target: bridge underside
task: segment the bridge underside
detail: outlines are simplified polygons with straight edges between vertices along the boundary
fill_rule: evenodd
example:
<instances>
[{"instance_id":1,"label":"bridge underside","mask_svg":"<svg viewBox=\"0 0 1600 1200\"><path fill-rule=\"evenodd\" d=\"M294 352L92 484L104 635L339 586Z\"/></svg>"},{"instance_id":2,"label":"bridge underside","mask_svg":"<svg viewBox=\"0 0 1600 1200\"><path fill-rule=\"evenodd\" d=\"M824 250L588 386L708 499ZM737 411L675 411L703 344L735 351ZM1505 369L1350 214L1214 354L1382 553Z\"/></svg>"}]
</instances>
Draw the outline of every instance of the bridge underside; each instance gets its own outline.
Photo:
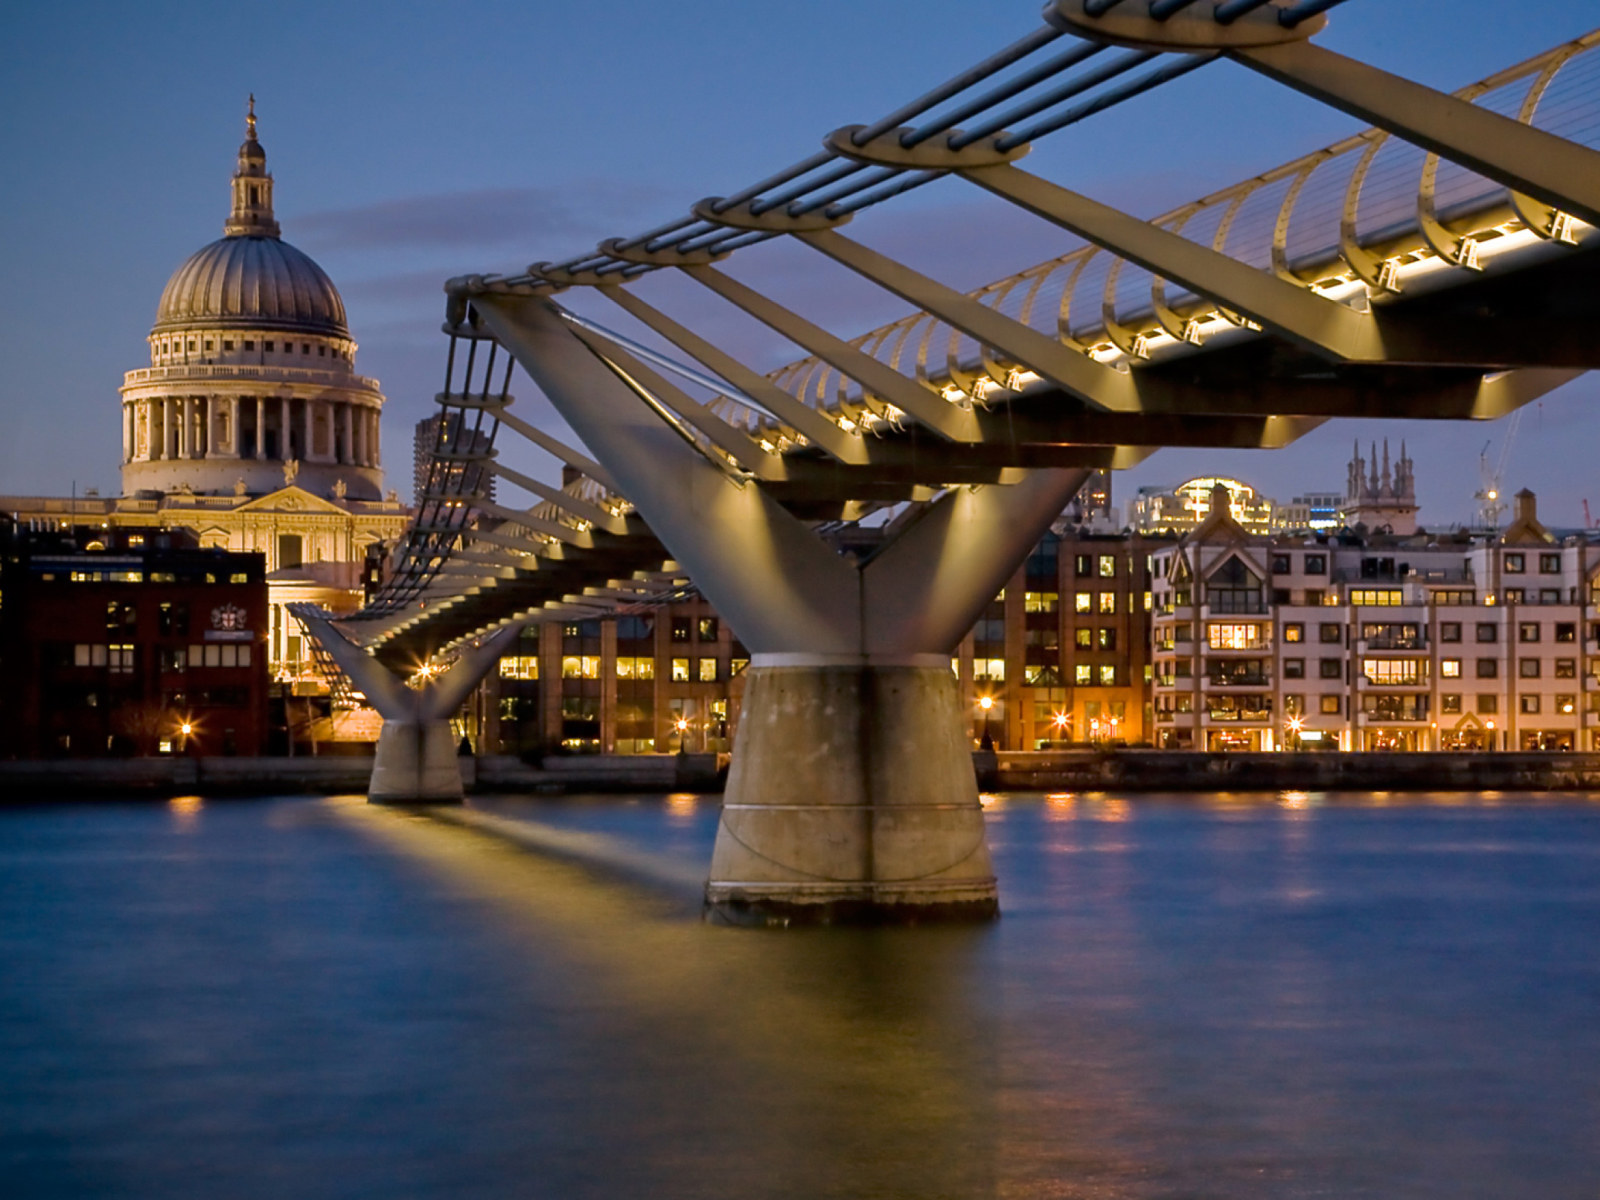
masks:
<instances>
[{"instance_id":1,"label":"bridge underside","mask_svg":"<svg viewBox=\"0 0 1600 1200\"><path fill-rule=\"evenodd\" d=\"M1536 126L1539 102L1566 64L1600 44L1600 31L1448 97L1313 46L1326 0L1185 4L1164 0L1055 0L1043 29L876 124L833 131L820 154L734 196L699 202L685 220L513 278L470 276L447 285L451 354L430 488L395 581L348 628L366 644L352 671L405 675L444 656L480 657L489 639L528 622L619 613L692 580L753 653L739 733L707 891L708 911L720 919L758 923L987 917L998 909L970 755L949 663L951 650L1093 469L1130 467L1162 446L1281 448L1332 417L1494 420L1600 364L1600 152ZM1224 57L1375 124L1362 134L1148 222L1018 169L1029 142ZM1060 226L1084 247L964 295L839 233L856 212L944 176L963 180ZM775 237L796 240L909 303L912 315L847 343L715 267L728 253ZM797 345L808 357L765 376L644 301L632 284L661 270L689 279ZM1412 221L1363 235L1362 180L1389 138L1425 149ZM493 437L505 428L557 456L584 481L557 491L497 461ZM510 357L519 363L582 441L568 448L510 412ZM897 507L880 548L865 558L836 553L818 526L856 520ZM1295 207L1335 165L1343 214L1308 243ZM644 346L554 302L574 288L609 301L653 341ZM1241 208L1265 195L1279 205L1265 242L1243 260L1229 241ZM1098 325L1071 307L1087 266L1109 259ZM454 693L431 684L385 704L432 720ZM543 501L522 511L489 502L482 481L493 475ZM1441 158L1478 181L1444 206L1437 177ZM1509 86L1525 90L1515 119L1474 102ZM1149 278L1149 302L1128 304L1116 281L1125 267ZM1019 63L1033 71L973 100L963 95ZM1085 40L1046 62L1034 57L1065 35Z\"/></svg>"}]
</instances>

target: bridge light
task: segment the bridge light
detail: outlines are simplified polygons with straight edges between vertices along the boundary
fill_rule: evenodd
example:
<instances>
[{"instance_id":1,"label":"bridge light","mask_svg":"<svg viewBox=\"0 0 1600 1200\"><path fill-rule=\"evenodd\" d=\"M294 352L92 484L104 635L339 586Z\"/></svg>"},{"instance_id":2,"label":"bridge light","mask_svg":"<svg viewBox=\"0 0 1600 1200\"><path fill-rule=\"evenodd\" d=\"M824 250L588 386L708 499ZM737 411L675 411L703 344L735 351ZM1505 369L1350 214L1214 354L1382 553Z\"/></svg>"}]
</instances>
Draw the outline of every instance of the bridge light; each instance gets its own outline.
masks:
<instances>
[{"instance_id":1,"label":"bridge light","mask_svg":"<svg viewBox=\"0 0 1600 1200\"><path fill-rule=\"evenodd\" d=\"M979 707L986 712L992 709L994 702L993 697L985 695L978 700Z\"/></svg>"}]
</instances>

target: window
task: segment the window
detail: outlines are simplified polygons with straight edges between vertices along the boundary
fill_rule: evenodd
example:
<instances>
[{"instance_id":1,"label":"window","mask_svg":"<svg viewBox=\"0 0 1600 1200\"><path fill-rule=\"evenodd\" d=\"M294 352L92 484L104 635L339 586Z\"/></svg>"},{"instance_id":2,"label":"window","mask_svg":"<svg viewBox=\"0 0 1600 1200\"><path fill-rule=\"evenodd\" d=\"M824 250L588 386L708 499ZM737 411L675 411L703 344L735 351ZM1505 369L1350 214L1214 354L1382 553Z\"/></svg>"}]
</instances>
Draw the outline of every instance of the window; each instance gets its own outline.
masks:
<instances>
[{"instance_id":1,"label":"window","mask_svg":"<svg viewBox=\"0 0 1600 1200\"><path fill-rule=\"evenodd\" d=\"M234 347L232 339L225 339L223 343L223 349L226 351L232 351Z\"/></svg>"},{"instance_id":2,"label":"window","mask_svg":"<svg viewBox=\"0 0 1600 1200\"><path fill-rule=\"evenodd\" d=\"M1099 649L1113 651L1117 649L1117 630L1113 628L1100 628L1098 632L1097 644Z\"/></svg>"},{"instance_id":3,"label":"window","mask_svg":"<svg viewBox=\"0 0 1600 1200\"><path fill-rule=\"evenodd\" d=\"M1520 712L1524 714L1538 714L1540 710L1540 695L1535 694L1523 694L1519 696L1520 706Z\"/></svg>"},{"instance_id":4,"label":"window","mask_svg":"<svg viewBox=\"0 0 1600 1200\"><path fill-rule=\"evenodd\" d=\"M620 680L650 681L654 679L654 658L650 656L618 656L615 660L616 677Z\"/></svg>"},{"instance_id":5,"label":"window","mask_svg":"<svg viewBox=\"0 0 1600 1200\"><path fill-rule=\"evenodd\" d=\"M1322 623L1319 627L1319 639L1322 644L1343 644L1343 625L1336 623Z\"/></svg>"},{"instance_id":6,"label":"window","mask_svg":"<svg viewBox=\"0 0 1600 1200\"><path fill-rule=\"evenodd\" d=\"M1404 602L1403 593L1401 589L1351 589L1349 593L1349 603L1356 606L1385 607L1401 606Z\"/></svg>"},{"instance_id":7,"label":"window","mask_svg":"<svg viewBox=\"0 0 1600 1200\"><path fill-rule=\"evenodd\" d=\"M1283 660L1283 677L1287 679L1297 679L1304 678L1305 670L1305 660L1300 658Z\"/></svg>"},{"instance_id":8,"label":"window","mask_svg":"<svg viewBox=\"0 0 1600 1200\"><path fill-rule=\"evenodd\" d=\"M1084 649L1092 649L1093 633L1092 629L1085 627L1080 627L1075 632L1075 643L1077 647Z\"/></svg>"},{"instance_id":9,"label":"window","mask_svg":"<svg viewBox=\"0 0 1600 1200\"><path fill-rule=\"evenodd\" d=\"M1276 575L1281 574L1288 574L1292 572L1291 555L1285 554L1272 554L1271 559L1271 572Z\"/></svg>"},{"instance_id":10,"label":"window","mask_svg":"<svg viewBox=\"0 0 1600 1200\"><path fill-rule=\"evenodd\" d=\"M1207 629L1209 645L1213 649L1251 649L1260 645L1259 634L1260 627L1255 624L1231 624L1211 623Z\"/></svg>"},{"instance_id":11,"label":"window","mask_svg":"<svg viewBox=\"0 0 1600 1200\"><path fill-rule=\"evenodd\" d=\"M1238 557L1231 557L1207 579L1206 602L1216 613L1255 613L1264 611L1261 581Z\"/></svg>"},{"instance_id":12,"label":"window","mask_svg":"<svg viewBox=\"0 0 1600 1200\"><path fill-rule=\"evenodd\" d=\"M1093 573L1093 565L1091 556L1079 554L1075 558L1075 574L1080 577L1090 577Z\"/></svg>"},{"instance_id":13,"label":"window","mask_svg":"<svg viewBox=\"0 0 1600 1200\"><path fill-rule=\"evenodd\" d=\"M1498 699L1496 695L1489 693L1478 694L1477 701L1477 713L1482 714L1495 714L1498 710Z\"/></svg>"},{"instance_id":14,"label":"window","mask_svg":"<svg viewBox=\"0 0 1600 1200\"><path fill-rule=\"evenodd\" d=\"M1304 636L1304 625L1300 623L1288 623L1283 628L1283 642L1288 643L1302 643Z\"/></svg>"},{"instance_id":15,"label":"window","mask_svg":"<svg viewBox=\"0 0 1600 1200\"><path fill-rule=\"evenodd\" d=\"M1320 712L1325 715L1338 715L1342 712L1341 697L1335 694L1325 694L1320 697Z\"/></svg>"},{"instance_id":16,"label":"window","mask_svg":"<svg viewBox=\"0 0 1600 1200\"><path fill-rule=\"evenodd\" d=\"M1308 606L1321 606L1326 603L1327 593L1322 589L1306 589L1304 603Z\"/></svg>"},{"instance_id":17,"label":"window","mask_svg":"<svg viewBox=\"0 0 1600 1200\"><path fill-rule=\"evenodd\" d=\"M718 660L714 657L701 657L698 661L698 681L703 682L716 682L718 678Z\"/></svg>"},{"instance_id":18,"label":"window","mask_svg":"<svg viewBox=\"0 0 1600 1200\"><path fill-rule=\"evenodd\" d=\"M1299 694L1285 694L1283 698L1283 713L1286 718L1291 718L1303 716L1305 711L1304 695Z\"/></svg>"},{"instance_id":19,"label":"window","mask_svg":"<svg viewBox=\"0 0 1600 1200\"><path fill-rule=\"evenodd\" d=\"M1090 593L1086 592L1077 592L1074 597L1074 608L1077 613L1090 613L1092 605L1092 597Z\"/></svg>"},{"instance_id":20,"label":"window","mask_svg":"<svg viewBox=\"0 0 1600 1200\"><path fill-rule=\"evenodd\" d=\"M1505 603L1510 604L1521 604L1525 602L1525 590L1520 588L1507 588L1505 591Z\"/></svg>"},{"instance_id":21,"label":"window","mask_svg":"<svg viewBox=\"0 0 1600 1200\"><path fill-rule=\"evenodd\" d=\"M698 621L698 637L701 642L714 642L718 640L719 632L719 623L717 617L701 617Z\"/></svg>"},{"instance_id":22,"label":"window","mask_svg":"<svg viewBox=\"0 0 1600 1200\"><path fill-rule=\"evenodd\" d=\"M302 343L302 355L309 355L311 350L310 344Z\"/></svg>"},{"instance_id":23,"label":"window","mask_svg":"<svg viewBox=\"0 0 1600 1200\"><path fill-rule=\"evenodd\" d=\"M690 682L689 658L672 658L671 663L671 681L676 682Z\"/></svg>"},{"instance_id":24,"label":"window","mask_svg":"<svg viewBox=\"0 0 1600 1200\"><path fill-rule=\"evenodd\" d=\"M1561 555L1557 553L1541 553L1539 557L1539 569L1541 574L1558 574L1561 569Z\"/></svg>"},{"instance_id":25,"label":"window","mask_svg":"<svg viewBox=\"0 0 1600 1200\"><path fill-rule=\"evenodd\" d=\"M268 340L263 343L263 348L265 352L275 352L275 342Z\"/></svg>"},{"instance_id":26,"label":"window","mask_svg":"<svg viewBox=\"0 0 1600 1200\"><path fill-rule=\"evenodd\" d=\"M280 534L277 539L278 560L277 569L300 567L303 563L303 545L301 536L293 534Z\"/></svg>"},{"instance_id":27,"label":"window","mask_svg":"<svg viewBox=\"0 0 1600 1200\"><path fill-rule=\"evenodd\" d=\"M675 643L688 643L691 639L691 622L689 618L673 618L671 624L671 641Z\"/></svg>"},{"instance_id":28,"label":"window","mask_svg":"<svg viewBox=\"0 0 1600 1200\"><path fill-rule=\"evenodd\" d=\"M1555 712L1560 715L1573 715L1576 711L1576 695L1558 694L1555 698Z\"/></svg>"},{"instance_id":29,"label":"window","mask_svg":"<svg viewBox=\"0 0 1600 1200\"><path fill-rule=\"evenodd\" d=\"M1498 639L1498 626L1492 623L1476 623L1476 642L1481 643L1495 643Z\"/></svg>"},{"instance_id":30,"label":"window","mask_svg":"<svg viewBox=\"0 0 1600 1200\"><path fill-rule=\"evenodd\" d=\"M539 679L537 655L506 655L499 660L499 677L506 679L535 680Z\"/></svg>"},{"instance_id":31,"label":"window","mask_svg":"<svg viewBox=\"0 0 1600 1200\"><path fill-rule=\"evenodd\" d=\"M1092 683L1092 669L1090 665L1086 664L1077 664L1075 667L1075 683L1079 685L1088 685Z\"/></svg>"},{"instance_id":32,"label":"window","mask_svg":"<svg viewBox=\"0 0 1600 1200\"><path fill-rule=\"evenodd\" d=\"M1427 719L1428 699L1426 695L1369 693L1361 697L1361 711L1378 721L1413 721Z\"/></svg>"},{"instance_id":33,"label":"window","mask_svg":"<svg viewBox=\"0 0 1600 1200\"><path fill-rule=\"evenodd\" d=\"M1539 678L1541 673L1541 660L1537 658L1521 658L1518 665L1519 667L1518 674L1521 679Z\"/></svg>"},{"instance_id":34,"label":"window","mask_svg":"<svg viewBox=\"0 0 1600 1200\"><path fill-rule=\"evenodd\" d=\"M1367 659L1362 664L1363 674L1371 683L1386 686L1415 686L1422 681L1422 665L1416 659Z\"/></svg>"},{"instance_id":35,"label":"window","mask_svg":"<svg viewBox=\"0 0 1600 1200\"><path fill-rule=\"evenodd\" d=\"M1462 626L1460 622L1441 622L1439 628L1439 640L1443 643L1458 643L1462 641Z\"/></svg>"},{"instance_id":36,"label":"window","mask_svg":"<svg viewBox=\"0 0 1600 1200\"><path fill-rule=\"evenodd\" d=\"M1325 554L1317 553L1315 554L1306 554L1304 562L1304 574L1309 575L1325 575L1327 571L1327 560Z\"/></svg>"},{"instance_id":37,"label":"window","mask_svg":"<svg viewBox=\"0 0 1600 1200\"><path fill-rule=\"evenodd\" d=\"M1447 715L1458 715L1462 713L1462 696L1458 693L1441 694L1441 713Z\"/></svg>"},{"instance_id":38,"label":"window","mask_svg":"<svg viewBox=\"0 0 1600 1200\"><path fill-rule=\"evenodd\" d=\"M1503 571L1508 574L1520 574L1525 572L1525 556L1521 553L1506 552L1504 556L1503 563Z\"/></svg>"},{"instance_id":39,"label":"window","mask_svg":"<svg viewBox=\"0 0 1600 1200\"><path fill-rule=\"evenodd\" d=\"M1058 611L1059 603L1059 594L1054 592L1024 592L1024 612L1029 613L1054 613Z\"/></svg>"},{"instance_id":40,"label":"window","mask_svg":"<svg viewBox=\"0 0 1600 1200\"><path fill-rule=\"evenodd\" d=\"M1569 622L1555 623L1554 630L1554 640L1559 643L1572 643L1576 641L1576 624Z\"/></svg>"},{"instance_id":41,"label":"window","mask_svg":"<svg viewBox=\"0 0 1600 1200\"><path fill-rule=\"evenodd\" d=\"M1099 593L1098 613L1112 615L1116 613L1116 592L1107 591Z\"/></svg>"},{"instance_id":42,"label":"window","mask_svg":"<svg viewBox=\"0 0 1600 1200\"><path fill-rule=\"evenodd\" d=\"M1319 678L1326 680L1339 680L1343 678L1343 660L1336 658L1324 658L1319 660Z\"/></svg>"},{"instance_id":43,"label":"window","mask_svg":"<svg viewBox=\"0 0 1600 1200\"><path fill-rule=\"evenodd\" d=\"M1498 677L1498 660L1494 658L1478 658L1476 662L1476 677L1480 679L1493 679Z\"/></svg>"},{"instance_id":44,"label":"window","mask_svg":"<svg viewBox=\"0 0 1600 1200\"><path fill-rule=\"evenodd\" d=\"M1537 622L1521 622L1518 626L1518 641L1524 643L1538 643L1541 639L1541 625Z\"/></svg>"},{"instance_id":45,"label":"window","mask_svg":"<svg viewBox=\"0 0 1600 1200\"><path fill-rule=\"evenodd\" d=\"M1437 606L1476 606L1476 590L1449 589L1447 590L1436 590L1431 593L1429 598L1431 603Z\"/></svg>"},{"instance_id":46,"label":"window","mask_svg":"<svg viewBox=\"0 0 1600 1200\"><path fill-rule=\"evenodd\" d=\"M229 583L234 585L247 584L249 580L247 573L232 573L229 577Z\"/></svg>"},{"instance_id":47,"label":"window","mask_svg":"<svg viewBox=\"0 0 1600 1200\"><path fill-rule=\"evenodd\" d=\"M181 602L162 602L158 608L158 632L164 636L183 636L187 634L189 621L188 604Z\"/></svg>"},{"instance_id":48,"label":"window","mask_svg":"<svg viewBox=\"0 0 1600 1200\"><path fill-rule=\"evenodd\" d=\"M246 339L243 343L243 349L246 351L253 351L255 347L254 339Z\"/></svg>"},{"instance_id":49,"label":"window","mask_svg":"<svg viewBox=\"0 0 1600 1200\"><path fill-rule=\"evenodd\" d=\"M1100 555L1098 559L1098 575L1102 578L1114 578L1116 574L1116 560L1114 555Z\"/></svg>"},{"instance_id":50,"label":"window","mask_svg":"<svg viewBox=\"0 0 1600 1200\"><path fill-rule=\"evenodd\" d=\"M748 667L750 661L748 657L736 655L730 658L730 678L740 676Z\"/></svg>"},{"instance_id":51,"label":"window","mask_svg":"<svg viewBox=\"0 0 1600 1200\"><path fill-rule=\"evenodd\" d=\"M1418 649L1422 644L1419 625L1411 623L1385 623L1383 624L1364 624L1361 629L1361 638L1371 649Z\"/></svg>"},{"instance_id":52,"label":"window","mask_svg":"<svg viewBox=\"0 0 1600 1200\"><path fill-rule=\"evenodd\" d=\"M600 656L570 655L562 657L562 679L581 679L590 680L599 678Z\"/></svg>"},{"instance_id":53,"label":"window","mask_svg":"<svg viewBox=\"0 0 1600 1200\"><path fill-rule=\"evenodd\" d=\"M1003 682L1005 678L1005 658L974 658L973 663L974 679L998 682Z\"/></svg>"},{"instance_id":54,"label":"window","mask_svg":"<svg viewBox=\"0 0 1600 1200\"><path fill-rule=\"evenodd\" d=\"M1441 663L1441 678L1461 678L1462 660L1458 659L1443 659Z\"/></svg>"},{"instance_id":55,"label":"window","mask_svg":"<svg viewBox=\"0 0 1600 1200\"><path fill-rule=\"evenodd\" d=\"M1290 589L1284 588L1273 588L1270 592L1270 599L1272 604L1284 606L1291 604L1291 593Z\"/></svg>"},{"instance_id":56,"label":"window","mask_svg":"<svg viewBox=\"0 0 1600 1200\"><path fill-rule=\"evenodd\" d=\"M1116 666L1109 664L1104 664L1099 667L1099 682L1101 686L1114 686L1116 683Z\"/></svg>"},{"instance_id":57,"label":"window","mask_svg":"<svg viewBox=\"0 0 1600 1200\"><path fill-rule=\"evenodd\" d=\"M135 659L135 647L130 644L111 644L108 648L108 659L107 664L111 673L116 674L130 674L134 671Z\"/></svg>"},{"instance_id":58,"label":"window","mask_svg":"<svg viewBox=\"0 0 1600 1200\"><path fill-rule=\"evenodd\" d=\"M1555 659L1554 670L1554 678L1576 678L1577 674L1576 667L1576 659L1572 658Z\"/></svg>"},{"instance_id":59,"label":"window","mask_svg":"<svg viewBox=\"0 0 1600 1200\"><path fill-rule=\"evenodd\" d=\"M184 647L177 647L173 648L161 648L159 657L161 670L167 672L181 672L185 670L187 665L187 654Z\"/></svg>"}]
</instances>

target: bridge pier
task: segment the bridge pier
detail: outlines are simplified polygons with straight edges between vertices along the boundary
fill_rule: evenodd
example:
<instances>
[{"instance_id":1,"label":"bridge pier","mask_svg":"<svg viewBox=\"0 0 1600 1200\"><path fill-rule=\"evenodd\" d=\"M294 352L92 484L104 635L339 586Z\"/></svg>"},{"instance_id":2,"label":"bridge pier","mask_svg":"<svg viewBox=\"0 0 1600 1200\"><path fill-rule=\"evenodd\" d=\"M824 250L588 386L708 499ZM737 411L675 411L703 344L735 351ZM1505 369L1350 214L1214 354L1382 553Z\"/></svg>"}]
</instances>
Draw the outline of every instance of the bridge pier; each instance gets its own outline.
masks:
<instances>
[{"instance_id":1,"label":"bridge pier","mask_svg":"<svg viewBox=\"0 0 1600 1200\"><path fill-rule=\"evenodd\" d=\"M555 307L536 297L484 293L471 298L485 323L512 353L644 517L652 530L753 654L706 893L707 918L719 921L766 924L987 919L999 912L965 721L951 664L951 651L1088 476L1087 469L1013 471L1007 484L951 488L905 523L865 562L839 554L753 480L732 472L667 423L641 390L647 371L618 345L577 335Z\"/></svg>"},{"instance_id":2,"label":"bridge pier","mask_svg":"<svg viewBox=\"0 0 1600 1200\"><path fill-rule=\"evenodd\" d=\"M855 920L903 922L989 918L999 907L957 689L948 659L928 665L764 664L758 657L749 669L743 713L706 890L707 910L715 919L744 924L830 923Z\"/></svg>"},{"instance_id":3,"label":"bridge pier","mask_svg":"<svg viewBox=\"0 0 1600 1200\"><path fill-rule=\"evenodd\" d=\"M328 613L304 603L291 609L383 718L368 794L370 803L407 804L460 804L464 793L457 747L449 719L520 631L521 624L510 625L464 650L454 663L436 678L414 687L340 633Z\"/></svg>"}]
</instances>

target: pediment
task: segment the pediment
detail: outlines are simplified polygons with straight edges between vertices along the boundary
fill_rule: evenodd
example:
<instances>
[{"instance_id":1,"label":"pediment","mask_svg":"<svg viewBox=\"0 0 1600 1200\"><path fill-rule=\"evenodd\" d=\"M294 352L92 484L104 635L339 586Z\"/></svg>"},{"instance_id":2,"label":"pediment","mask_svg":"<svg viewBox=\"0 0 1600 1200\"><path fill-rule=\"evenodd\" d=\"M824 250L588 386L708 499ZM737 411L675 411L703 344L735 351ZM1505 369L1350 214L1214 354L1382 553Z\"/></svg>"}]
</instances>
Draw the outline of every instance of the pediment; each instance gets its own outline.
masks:
<instances>
[{"instance_id":1,"label":"pediment","mask_svg":"<svg viewBox=\"0 0 1600 1200\"><path fill-rule=\"evenodd\" d=\"M345 509L334 503L291 484L279 490L253 499L233 510L235 512L293 512L338 515L348 515Z\"/></svg>"}]
</instances>

